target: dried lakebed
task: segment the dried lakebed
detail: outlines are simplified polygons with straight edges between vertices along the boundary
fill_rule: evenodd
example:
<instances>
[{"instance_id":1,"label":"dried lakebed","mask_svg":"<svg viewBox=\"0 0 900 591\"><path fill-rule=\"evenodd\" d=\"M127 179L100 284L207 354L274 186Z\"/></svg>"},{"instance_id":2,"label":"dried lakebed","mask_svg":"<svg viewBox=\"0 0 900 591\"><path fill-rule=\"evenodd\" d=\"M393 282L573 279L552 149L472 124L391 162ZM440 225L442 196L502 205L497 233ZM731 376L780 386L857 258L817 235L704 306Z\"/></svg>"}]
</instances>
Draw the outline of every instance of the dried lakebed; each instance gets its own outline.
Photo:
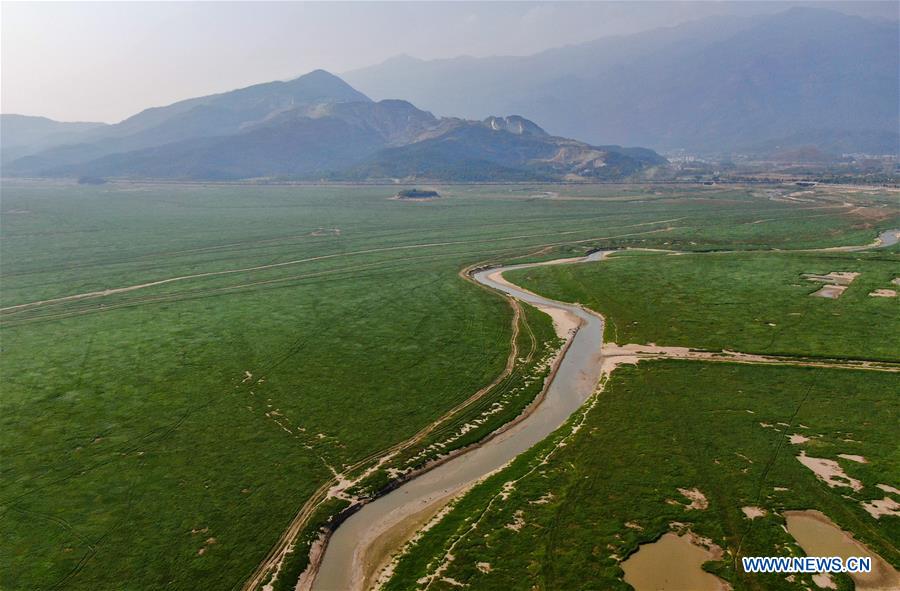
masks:
<instances>
[{"instance_id":1,"label":"dried lakebed","mask_svg":"<svg viewBox=\"0 0 900 591\"><path fill-rule=\"evenodd\" d=\"M465 491L474 483L496 471L559 428L594 392L601 374L600 355L604 323L599 316L578 306L550 300L518 288L502 279L502 272L539 265L599 261L605 253L595 253L587 257L480 270L472 276L478 282L555 315L562 313L577 319L580 325L573 337L542 402L524 419L483 444L429 471L365 506L342 523L331 536L311 588L317 591L364 589L370 586L392 551L399 547L424 523L453 498Z\"/></svg>"},{"instance_id":2,"label":"dried lakebed","mask_svg":"<svg viewBox=\"0 0 900 591\"><path fill-rule=\"evenodd\" d=\"M677 358L746 363L801 365L896 371L896 366L880 367L835 360L813 362L803 359L745 355L732 352L711 352L647 345L616 345L608 343L601 360L603 321L599 315L577 304L568 304L540 296L509 283L501 276L507 271L546 265L568 264L601 260L606 253L598 252L589 256L479 270L471 276L481 284L532 305L551 315L557 328L562 324L578 326L541 401L520 421L481 444L420 475L362 508L342 522L331 535L322 554L314 558L311 572L306 572L297 588L321 591L367 589L377 585L387 571L392 555L445 508L450 501L461 496L474 484L504 467L512 460L559 428L594 392L601 376L622 363L637 363L640 359ZM897 230L882 233L877 242L860 249L884 247L897 242ZM690 577L708 575L689 562L683 576ZM725 583L712 575L704 582L714 588ZM676 538L677 546L694 545L691 539Z\"/></svg>"}]
</instances>

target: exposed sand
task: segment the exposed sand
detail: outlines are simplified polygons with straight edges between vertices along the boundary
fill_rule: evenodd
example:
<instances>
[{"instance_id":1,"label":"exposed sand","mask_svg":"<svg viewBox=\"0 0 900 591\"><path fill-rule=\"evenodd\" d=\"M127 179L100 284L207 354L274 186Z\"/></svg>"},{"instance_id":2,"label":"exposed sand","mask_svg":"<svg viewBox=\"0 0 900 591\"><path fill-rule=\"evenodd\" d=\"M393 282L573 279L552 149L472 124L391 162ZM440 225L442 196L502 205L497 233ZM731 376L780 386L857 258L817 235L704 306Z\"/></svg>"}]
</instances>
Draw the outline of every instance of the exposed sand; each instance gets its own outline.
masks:
<instances>
[{"instance_id":1,"label":"exposed sand","mask_svg":"<svg viewBox=\"0 0 900 591\"><path fill-rule=\"evenodd\" d=\"M812 579L815 585L823 589L837 589L837 585L834 581L829 573L817 573L812 575Z\"/></svg>"},{"instance_id":2,"label":"exposed sand","mask_svg":"<svg viewBox=\"0 0 900 591\"><path fill-rule=\"evenodd\" d=\"M808 281L827 283L818 290L810 295L817 297L821 297L835 299L841 296L846 289L860 274L856 272L831 272L825 275L807 274L802 275Z\"/></svg>"},{"instance_id":3,"label":"exposed sand","mask_svg":"<svg viewBox=\"0 0 900 591\"><path fill-rule=\"evenodd\" d=\"M549 492L537 499L529 502L532 504L541 505L548 504L555 499L555 495L551 492Z\"/></svg>"},{"instance_id":4,"label":"exposed sand","mask_svg":"<svg viewBox=\"0 0 900 591\"><path fill-rule=\"evenodd\" d=\"M767 513L764 509L754 506L746 506L741 508L746 517L751 520L758 518L764 517Z\"/></svg>"},{"instance_id":5,"label":"exposed sand","mask_svg":"<svg viewBox=\"0 0 900 591\"><path fill-rule=\"evenodd\" d=\"M453 508L453 503L448 503L427 522L418 529L412 537L408 540L407 544L414 544L443 519ZM374 582L373 588L380 589L393 575L400 558L402 558L406 545L401 550L401 551L393 555L390 561L381 570ZM295 591L303 591L299 586Z\"/></svg>"},{"instance_id":6,"label":"exposed sand","mask_svg":"<svg viewBox=\"0 0 900 591\"><path fill-rule=\"evenodd\" d=\"M325 535L321 534L311 545L309 553L309 561L311 565L319 564L325 548ZM312 584L312 579L316 570L313 568L306 568L299 577L295 585L295 590L306 589ZM274 579L263 587L263 591L273 591L273 585L275 580Z\"/></svg>"},{"instance_id":7,"label":"exposed sand","mask_svg":"<svg viewBox=\"0 0 900 591\"><path fill-rule=\"evenodd\" d=\"M877 289L867 294L871 297L875 297L892 298L897 297L897 292L892 289Z\"/></svg>"},{"instance_id":8,"label":"exposed sand","mask_svg":"<svg viewBox=\"0 0 900 591\"><path fill-rule=\"evenodd\" d=\"M861 482L848 476L837 462L833 460L822 458L818 458L807 456L804 449L797 458L802 464L814 472L815 476L831 487L849 487L856 491L862 490L863 486Z\"/></svg>"},{"instance_id":9,"label":"exposed sand","mask_svg":"<svg viewBox=\"0 0 900 591\"><path fill-rule=\"evenodd\" d=\"M819 511L809 510L807 511L785 511L784 515L787 523L787 529L808 556L839 556L845 559L851 556L868 556L872 558L872 572L850 574L858 591L884 591L900 589L900 574L888 563L855 539L848 533L843 531L826 516Z\"/></svg>"},{"instance_id":10,"label":"exposed sand","mask_svg":"<svg viewBox=\"0 0 900 591\"><path fill-rule=\"evenodd\" d=\"M540 310L550 316L552 320L555 332L560 339L565 339L571 336L580 325L580 320L575 316L569 312L563 309L544 306L535 306Z\"/></svg>"},{"instance_id":11,"label":"exposed sand","mask_svg":"<svg viewBox=\"0 0 900 591\"><path fill-rule=\"evenodd\" d=\"M900 369L891 364L880 364L866 361L860 362L839 360L818 360L777 356L771 356L743 353L732 351L706 351L674 346L660 346L649 344L634 344L618 345L614 343L604 343L602 354L602 366L604 375L607 375L620 365L627 364L633 365L644 359L684 359L717 362L784 365L814 367L834 367L877 370L881 371L898 372Z\"/></svg>"},{"instance_id":12,"label":"exposed sand","mask_svg":"<svg viewBox=\"0 0 900 591\"><path fill-rule=\"evenodd\" d=\"M866 458L860 455L848 454L838 454L838 457L849 460L855 462L864 464L868 462Z\"/></svg>"},{"instance_id":13,"label":"exposed sand","mask_svg":"<svg viewBox=\"0 0 900 591\"><path fill-rule=\"evenodd\" d=\"M875 500L868 502L863 502L862 505L865 510L876 519L880 519L883 516L900 516L900 503L899 503L890 497L886 496L880 500Z\"/></svg>"},{"instance_id":14,"label":"exposed sand","mask_svg":"<svg viewBox=\"0 0 900 591\"><path fill-rule=\"evenodd\" d=\"M715 576L702 570L703 563L722 558L722 550L714 545L708 549L699 545L696 537L689 533L681 536L671 532L665 534L657 542L641 545L637 552L620 564L625 574L623 579L637 591L682 591L690 589L696 591L720 591L732 589L729 584Z\"/></svg>"},{"instance_id":15,"label":"exposed sand","mask_svg":"<svg viewBox=\"0 0 900 591\"><path fill-rule=\"evenodd\" d=\"M514 514L512 522L505 524L505 528L509 529L516 532L520 531L526 523L524 519L524 512L521 510L516 510Z\"/></svg>"},{"instance_id":16,"label":"exposed sand","mask_svg":"<svg viewBox=\"0 0 900 591\"><path fill-rule=\"evenodd\" d=\"M307 234L310 236L318 237L322 236L340 236L341 232L340 228L319 228Z\"/></svg>"},{"instance_id":17,"label":"exposed sand","mask_svg":"<svg viewBox=\"0 0 900 591\"><path fill-rule=\"evenodd\" d=\"M695 488L691 489L679 488L678 491L685 497L687 498L692 502L686 506L686 509L704 510L708 508L708 501L704 494L699 489Z\"/></svg>"},{"instance_id":18,"label":"exposed sand","mask_svg":"<svg viewBox=\"0 0 900 591\"><path fill-rule=\"evenodd\" d=\"M535 305L535 307L550 316L553 322L554 329L558 337L564 339L570 338L575 331L580 327L581 321L571 313L564 309L556 307ZM527 292L527 291L507 281L503 275L503 270L500 269L487 275L488 279L502 285ZM548 263L554 262L563 263L571 263L583 260L581 257L577 257L542 263L537 263L538 266L544 266Z\"/></svg>"},{"instance_id":19,"label":"exposed sand","mask_svg":"<svg viewBox=\"0 0 900 591\"><path fill-rule=\"evenodd\" d=\"M836 299L840 297L847 288L847 286L839 285L826 285L809 295L816 297L820 297L832 299Z\"/></svg>"},{"instance_id":20,"label":"exposed sand","mask_svg":"<svg viewBox=\"0 0 900 591\"><path fill-rule=\"evenodd\" d=\"M900 490L895 487L885 484L877 484L876 487L886 492L895 494L900 495Z\"/></svg>"},{"instance_id":21,"label":"exposed sand","mask_svg":"<svg viewBox=\"0 0 900 591\"><path fill-rule=\"evenodd\" d=\"M807 274L803 274L803 277L809 281L831 283L837 285L848 286L861 274L857 272L831 272L825 275Z\"/></svg>"},{"instance_id":22,"label":"exposed sand","mask_svg":"<svg viewBox=\"0 0 900 591\"><path fill-rule=\"evenodd\" d=\"M789 439L790 443L795 445L800 444L806 443L806 442L810 441L810 438L800 434L792 434Z\"/></svg>"},{"instance_id":23,"label":"exposed sand","mask_svg":"<svg viewBox=\"0 0 900 591\"><path fill-rule=\"evenodd\" d=\"M408 540L412 539L419 530L446 507L449 502L468 491L474 483L467 483L453 490L435 494L414 508L408 506L400 507L373 527L366 530L365 543L358 546L353 560L354 572L352 579L354 583L353 588L366 589L371 588L385 568L390 568L390 558L393 551L403 546Z\"/></svg>"}]
</instances>

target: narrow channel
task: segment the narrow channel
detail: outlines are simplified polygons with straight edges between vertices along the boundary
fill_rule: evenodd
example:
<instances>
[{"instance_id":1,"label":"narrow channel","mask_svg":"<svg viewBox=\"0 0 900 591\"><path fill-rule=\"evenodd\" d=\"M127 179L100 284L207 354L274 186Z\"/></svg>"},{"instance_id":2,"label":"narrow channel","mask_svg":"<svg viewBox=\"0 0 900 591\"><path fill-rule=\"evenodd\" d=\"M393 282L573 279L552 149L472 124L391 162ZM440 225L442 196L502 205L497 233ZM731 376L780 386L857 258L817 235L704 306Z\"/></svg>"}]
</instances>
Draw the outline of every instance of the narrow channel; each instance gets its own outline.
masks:
<instances>
[{"instance_id":1,"label":"narrow channel","mask_svg":"<svg viewBox=\"0 0 900 591\"><path fill-rule=\"evenodd\" d=\"M528 417L491 440L414 479L364 507L341 524L331 536L311 587L312 591L360 591L370 588L384 562L449 501L474 483L502 467L560 427L587 399L595 389L600 376L603 323L600 317L581 307L548 299L518 288L499 277L506 271L546 265L571 264L601 260L608 253L600 251L581 258L573 258L487 269L476 272L472 277L481 284L538 307L553 308L570 313L582 321L582 325L574 337L542 402ZM889 247L900 242L900 228L880 232L875 244L849 248L855 251Z\"/></svg>"},{"instance_id":2,"label":"narrow channel","mask_svg":"<svg viewBox=\"0 0 900 591\"><path fill-rule=\"evenodd\" d=\"M488 269L476 272L472 277L478 282L524 302L541 307L563 310L577 317L582 323L559 365L558 370L542 401L527 418L485 443L429 471L365 506L341 524L330 538L312 587L314 591L355 591L370 588L382 563L451 499L476 481L499 469L559 428L587 399L597 387L601 369L600 357L604 324L600 317L578 306L557 302L517 288L505 282L499 275L506 271L550 264L567 264L600 260L605 253L599 252L579 259L569 259Z\"/></svg>"}]
</instances>

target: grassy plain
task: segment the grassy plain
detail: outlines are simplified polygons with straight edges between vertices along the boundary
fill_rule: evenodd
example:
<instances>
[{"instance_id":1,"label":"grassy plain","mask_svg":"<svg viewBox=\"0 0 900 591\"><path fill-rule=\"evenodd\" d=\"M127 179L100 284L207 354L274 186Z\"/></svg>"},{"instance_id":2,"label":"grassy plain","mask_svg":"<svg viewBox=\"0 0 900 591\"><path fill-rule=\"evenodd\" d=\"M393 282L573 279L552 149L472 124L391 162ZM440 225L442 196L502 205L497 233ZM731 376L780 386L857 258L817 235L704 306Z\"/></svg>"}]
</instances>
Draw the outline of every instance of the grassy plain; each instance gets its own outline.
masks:
<instances>
[{"instance_id":1,"label":"grassy plain","mask_svg":"<svg viewBox=\"0 0 900 591\"><path fill-rule=\"evenodd\" d=\"M896 374L845 370L717 364L672 360L619 368L587 409L556 434L469 493L399 561L388 589L452 589L460 583L478 589L627 589L620 564L643 543L654 541L678 523L722 546L727 559L707 566L738 589L789 589L813 585L807 576L788 581L783 575L746 575L733 561L735 556L802 554L783 527L782 510L818 508L896 566L900 564L900 518L874 519L860 504L886 495L874 485L900 482L900 460L894 432L900 416ZM898 299L868 297L873 289L888 288L900 272L896 247L872 252L731 252L718 250L674 255L668 252L634 251L619 253L600 263L539 267L506 273L508 280L549 298L581 303L606 315L607 340L812 357L900 360ZM795 458L802 449L812 456L838 460L847 473L865 484L861 492L827 487ZM802 274L853 271L861 273L838 300L809 297L821 284L807 281ZM687 510L678 488L702 490L710 504L706 510ZM746 506L762 507L767 515L751 522L740 509ZM864 455L865 465L839 458L838 454ZM811 440L793 445L788 437L798 432ZM853 588L849 578L836 577L841 589Z\"/></svg>"},{"instance_id":2,"label":"grassy plain","mask_svg":"<svg viewBox=\"0 0 900 591\"><path fill-rule=\"evenodd\" d=\"M569 302L580 302L608 317L605 339L620 343L653 343L715 350L728 349L748 352L900 361L896 336L900 331L900 299L868 296L875 289L892 287L892 280L900 276L900 254L879 251L863 253L698 253L673 256L662 252L615 255L598 264L538 267L508 273L512 281L548 297ZM824 284L805 280L804 273L825 274L834 271L849 271L861 273L838 299L809 296Z\"/></svg>"},{"instance_id":3,"label":"grassy plain","mask_svg":"<svg viewBox=\"0 0 900 591\"><path fill-rule=\"evenodd\" d=\"M900 418L895 374L845 370L715 364L672 360L619 368L586 415L582 427L543 463L544 457L571 428L566 428L475 489L402 560L388 589L422 588L414 581L444 565L427 589L454 589L453 580L477 589L628 589L619 564L643 543L655 541L676 521L725 548L727 560L710 564L711 570L732 583L735 589L777 589L814 588L807 575L792 584L782 575L746 575L728 559L735 555L803 555L783 528L782 510L818 508L894 565L900 564L900 518L876 520L862 509L860 502L885 496L875 485L900 481L900 456L896 444L896 426ZM812 456L838 460L847 474L865 484L862 492L827 487L794 457L803 448ZM706 510L685 509L689 502L677 489L697 487L710 502ZM750 521L740 509L755 505L768 511L765 517ZM796 432L812 438L803 445L792 445L787 438ZM837 458L839 453L863 455L867 465ZM500 493L505 482L514 484L505 500ZM452 544L453 561L445 561L444 550ZM842 589L850 589L850 580L839 576Z\"/></svg>"},{"instance_id":4,"label":"grassy plain","mask_svg":"<svg viewBox=\"0 0 900 591\"><path fill-rule=\"evenodd\" d=\"M480 261L552 256L593 247L638 246L702 249L830 246L865 243L896 220L889 196L877 191L851 196L825 194L812 203L772 198L791 194L792 188L688 187L445 187L444 198L428 204L389 201L396 188L113 184L91 187L46 183L3 183L2 242L0 464L0 589L153 589L236 588L262 559L301 504L335 472L407 438L493 380L504 366L509 348L511 311L502 299L458 278L460 268ZM61 300L71 295L135 288ZM849 198L863 208L842 205Z\"/></svg>"}]
</instances>

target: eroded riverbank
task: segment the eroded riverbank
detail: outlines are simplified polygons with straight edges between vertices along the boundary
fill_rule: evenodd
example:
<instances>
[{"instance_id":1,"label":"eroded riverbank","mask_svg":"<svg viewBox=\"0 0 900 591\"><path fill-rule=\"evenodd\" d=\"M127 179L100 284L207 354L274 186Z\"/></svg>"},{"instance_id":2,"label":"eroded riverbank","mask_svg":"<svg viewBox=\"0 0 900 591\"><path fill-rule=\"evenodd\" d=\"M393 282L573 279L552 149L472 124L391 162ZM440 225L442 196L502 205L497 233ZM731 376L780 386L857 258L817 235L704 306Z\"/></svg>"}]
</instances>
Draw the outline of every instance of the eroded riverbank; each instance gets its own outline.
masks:
<instances>
[{"instance_id":1,"label":"eroded riverbank","mask_svg":"<svg viewBox=\"0 0 900 591\"><path fill-rule=\"evenodd\" d=\"M595 253L586 257L481 270L472 274L475 281L546 311L553 317L558 334L571 334L571 339L541 400L523 419L485 442L417 477L382 497L364 506L340 525L331 536L311 588L320 591L367 589L395 550L400 547L427 521L451 500L464 492L475 483L499 469L557 429L575 412L594 391L601 374L600 352L603 339L603 322L599 315L577 306L554 301L523 290L502 279L502 272L539 265L562 264L600 260L604 253Z\"/></svg>"},{"instance_id":2,"label":"eroded riverbank","mask_svg":"<svg viewBox=\"0 0 900 591\"><path fill-rule=\"evenodd\" d=\"M892 364L752 355L729 351L701 351L680 347L657 347L653 345L617 345L608 342L601 361L603 324L600 316L576 304L568 304L548 299L518 287L503 278L504 271L547 265L569 264L601 259L605 253L596 253L588 257L566 259L480 270L471 277L481 284L539 308L550 314L560 335L571 329L572 323L582 325L574 335L543 398L520 422L436 467L419 475L393 491L365 506L341 524L331 537L314 581L303 589L329 590L336 589L367 589L374 585L393 554L452 500L462 495L475 483L507 465L510 461L557 429L594 391L601 375L610 372L619 364L633 364L645 359L687 359L736 363L836 367L882 371L898 371ZM861 248L887 247L890 241L880 237L878 243Z\"/></svg>"}]
</instances>

